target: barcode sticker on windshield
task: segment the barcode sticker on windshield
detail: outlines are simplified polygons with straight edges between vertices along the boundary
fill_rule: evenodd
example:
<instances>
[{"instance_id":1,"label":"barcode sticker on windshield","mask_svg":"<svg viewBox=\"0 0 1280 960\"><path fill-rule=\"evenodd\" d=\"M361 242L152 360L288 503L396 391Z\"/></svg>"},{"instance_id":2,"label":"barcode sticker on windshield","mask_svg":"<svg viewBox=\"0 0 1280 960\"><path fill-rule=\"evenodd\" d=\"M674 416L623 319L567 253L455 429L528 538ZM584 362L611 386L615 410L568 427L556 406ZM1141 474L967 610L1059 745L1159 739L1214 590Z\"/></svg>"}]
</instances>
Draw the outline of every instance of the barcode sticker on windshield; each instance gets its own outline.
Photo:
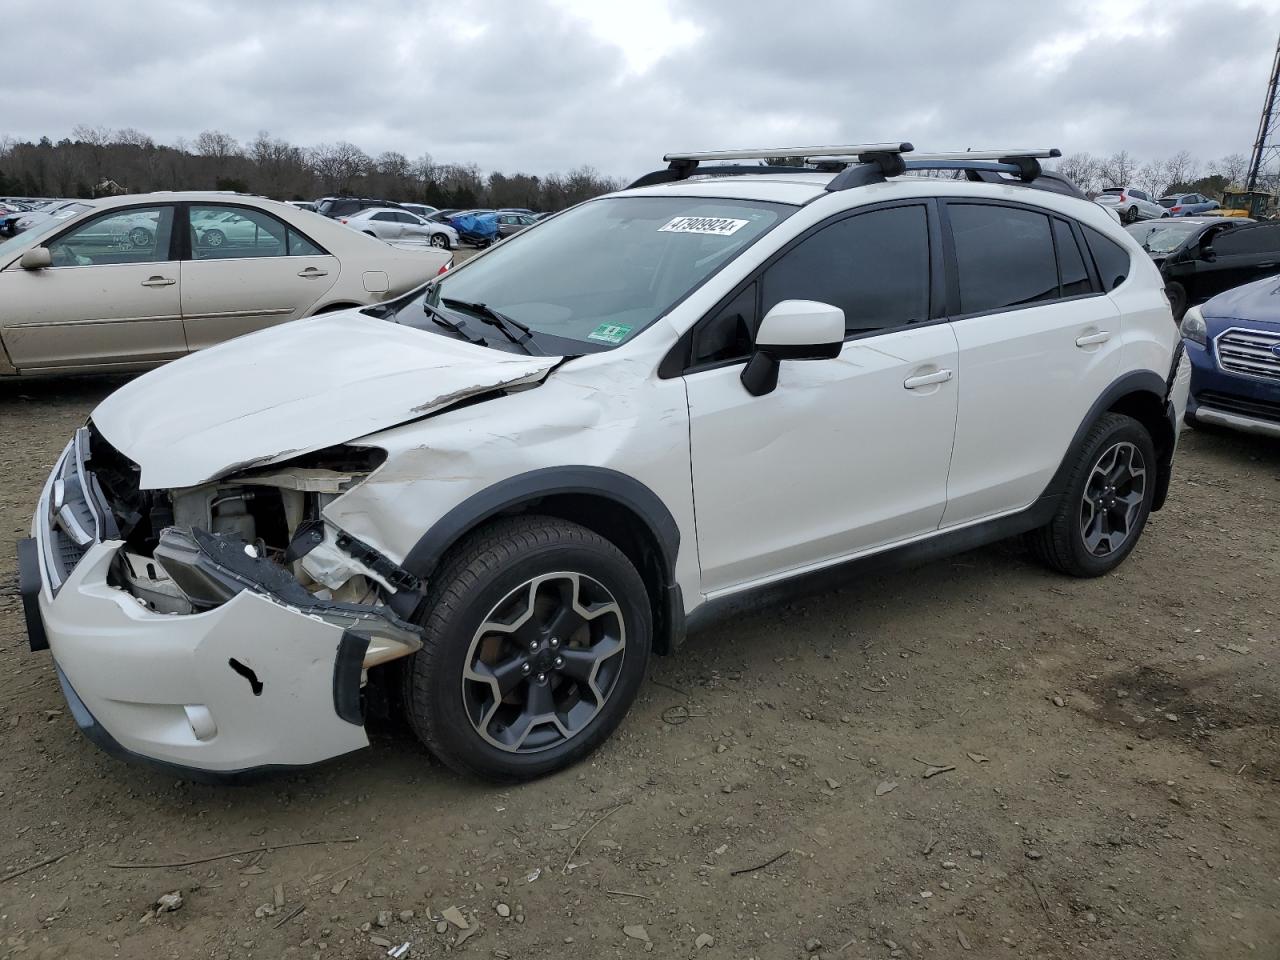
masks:
<instances>
[{"instance_id":1,"label":"barcode sticker on windshield","mask_svg":"<svg viewBox=\"0 0 1280 960\"><path fill-rule=\"evenodd\" d=\"M712 217L676 217L660 228L658 232L670 232L728 236L733 234L749 223L749 220Z\"/></svg>"}]
</instances>

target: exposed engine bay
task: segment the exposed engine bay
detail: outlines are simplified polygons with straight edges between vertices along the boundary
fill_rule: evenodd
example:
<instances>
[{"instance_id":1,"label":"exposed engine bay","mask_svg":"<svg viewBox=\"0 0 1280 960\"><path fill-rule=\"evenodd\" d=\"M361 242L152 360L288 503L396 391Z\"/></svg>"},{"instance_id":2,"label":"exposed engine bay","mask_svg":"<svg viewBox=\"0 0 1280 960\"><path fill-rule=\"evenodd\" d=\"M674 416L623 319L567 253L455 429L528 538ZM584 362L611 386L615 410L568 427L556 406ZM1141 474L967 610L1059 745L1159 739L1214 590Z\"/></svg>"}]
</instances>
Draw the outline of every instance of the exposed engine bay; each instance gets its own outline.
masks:
<instances>
[{"instance_id":1,"label":"exposed engine bay","mask_svg":"<svg viewBox=\"0 0 1280 960\"><path fill-rule=\"evenodd\" d=\"M216 608L243 590L251 590L301 612L320 617L370 641L364 660L365 668L414 652L420 645L417 628L406 620L422 597L418 580L371 548L323 520L325 506L362 481L385 460L385 453L374 448L335 447L260 469L250 466L221 479L178 490L140 490L138 468L90 429L88 475L110 511L124 543L113 566L111 581L153 612L186 616Z\"/></svg>"}]
</instances>

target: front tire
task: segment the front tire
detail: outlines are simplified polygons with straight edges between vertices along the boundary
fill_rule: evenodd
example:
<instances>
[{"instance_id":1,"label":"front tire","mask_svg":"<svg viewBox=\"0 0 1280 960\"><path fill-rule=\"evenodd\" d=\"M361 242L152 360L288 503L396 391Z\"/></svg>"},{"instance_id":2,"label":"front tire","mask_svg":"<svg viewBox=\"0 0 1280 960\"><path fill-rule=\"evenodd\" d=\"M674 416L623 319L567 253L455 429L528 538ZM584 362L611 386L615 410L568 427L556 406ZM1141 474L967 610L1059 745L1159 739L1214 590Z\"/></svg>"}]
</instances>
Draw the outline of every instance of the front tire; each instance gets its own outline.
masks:
<instances>
[{"instance_id":1,"label":"front tire","mask_svg":"<svg viewBox=\"0 0 1280 960\"><path fill-rule=\"evenodd\" d=\"M1078 577L1098 577L1117 567L1135 547L1149 516L1159 468L1151 435L1139 421L1121 414L1107 413L1090 429L1070 473L1060 505L1051 522L1030 535L1031 545L1042 561L1059 572Z\"/></svg>"},{"instance_id":2,"label":"front tire","mask_svg":"<svg viewBox=\"0 0 1280 960\"><path fill-rule=\"evenodd\" d=\"M406 721L435 757L459 771L498 781L527 780L566 767L591 753L618 725L639 690L652 645L650 601L639 573L615 545L582 526L552 517L524 516L499 520L481 529L458 547L434 577L426 606L423 648L404 665L404 696Z\"/></svg>"}]
</instances>

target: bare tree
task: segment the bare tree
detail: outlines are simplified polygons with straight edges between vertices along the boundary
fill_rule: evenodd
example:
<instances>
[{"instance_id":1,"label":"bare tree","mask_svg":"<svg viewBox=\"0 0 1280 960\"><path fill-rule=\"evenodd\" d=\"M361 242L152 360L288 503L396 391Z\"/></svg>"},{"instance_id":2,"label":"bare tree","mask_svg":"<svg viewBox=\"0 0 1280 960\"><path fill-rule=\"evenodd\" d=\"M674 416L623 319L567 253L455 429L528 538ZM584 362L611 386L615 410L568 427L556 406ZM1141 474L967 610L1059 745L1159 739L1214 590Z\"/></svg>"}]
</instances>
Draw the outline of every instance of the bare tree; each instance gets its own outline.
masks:
<instances>
[{"instance_id":1,"label":"bare tree","mask_svg":"<svg viewBox=\"0 0 1280 960\"><path fill-rule=\"evenodd\" d=\"M311 149L308 153L309 162L326 189L337 192L348 192L351 188L352 182L369 168L371 162L368 156L358 147L348 142L343 141L336 144L321 144Z\"/></svg>"},{"instance_id":2,"label":"bare tree","mask_svg":"<svg viewBox=\"0 0 1280 960\"><path fill-rule=\"evenodd\" d=\"M220 160L239 155L241 151L238 142L228 134L214 130L205 130L198 135L194 142L194 149L198 154Z\"/></svg>"},{"instance_id":3,"label":"bare tree","mask_svg":"<svg viewBox=\"0 0 1280 960\"><path fill-rule=\"evenodd\" d=\"M1101 160L1086 152L1078 152L1061 159L1056 170L1087 193L1095 193L1099 188L1098 180L1100 175Z\"/></svg>"},{"instance_id":4,"label":"bare tree","mask_svg":"<svg viewBox=\"0 0 1280 960\"><path fill-rule=\"evenodd\" d=\"M142 149L154 149L155 143L149 135L132 127L117 130L113 137L113 143L136 147Z\"/></svg>"},{"instance_id":5,"label":"bare tree","mask_svg":"<svg viewBox=\"0 0 1280 960\"><path fill-rule=\"evenodd\" d=\"M1228 187L1240 188L1244 186L1248 168L1248 160L1241 154L1236 153L1226 156L1212 163L1211 166L1214 172L1219 174L1226 178Z\"/></svg>"},{"instance_id":6,"label":"bare tree","mask_svg":"<svg viewBox=\"0 0 1280 960\"><path fill-rule=\"evenodd\" d=\"M1167 181L1164 164L1158 161L1145 163L1130 179L1136 181L1136 185L1142 188L1151 197L1158 197L1164 192Z\"/></svg>"},{"instance_id":7,"label":"bare tree","mask_svg":"<svg viewBox=\"0 0 1280 960\"><path fill-rule=\"evenodd\" d=\"M97 147L103 147L112 142L113 138L112 132L104 126L91 126L83 124L77 124L72 129L72 139Z\"/></svg>"},{"instance_id":8,"label":"bare tree","mask_svg":"<svg viewBox=\"0 0 1280 960\"><path fill-rule=\"evenodd\" d=\"M1127 151L1121 150L1101 162L1100 175L1103 187L1118 187L1127 186L1137 173L1136 161Z\"/></svg>"},{"instance_id":9,"label":"bare tree","mask_svg":"<svg viewBox=\"0 0 1280 960\"><path fill-rule=\"evenodd\" d=\"M1176 153L1164 161L1162 166L1164 175L1166 190L1174 189L1183 190L1190 189L1190 185L1198 176L1199 164L1188 151L1183 150Z\"/></svg>"}]
</instances>

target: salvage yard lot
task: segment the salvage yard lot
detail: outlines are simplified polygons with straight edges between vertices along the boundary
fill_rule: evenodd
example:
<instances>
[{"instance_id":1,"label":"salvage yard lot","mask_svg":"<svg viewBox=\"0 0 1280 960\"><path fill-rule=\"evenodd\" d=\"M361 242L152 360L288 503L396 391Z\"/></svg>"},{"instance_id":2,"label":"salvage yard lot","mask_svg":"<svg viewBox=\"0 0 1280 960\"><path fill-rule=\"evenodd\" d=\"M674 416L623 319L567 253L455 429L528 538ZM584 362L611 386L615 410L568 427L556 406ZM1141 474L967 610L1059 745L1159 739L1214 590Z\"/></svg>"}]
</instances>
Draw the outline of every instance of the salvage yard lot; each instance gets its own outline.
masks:
<instances>
[{"instance_id":1,"label":"salvage yard lot","mask_svg":"<svg viewBox=\"0 0 1280 960\"><path fill-rule=\"evenodd\" d=\"M378 957L408 941L414 957L691 957L1010 957L1280 957L1280 447L1258 439L1185 432L1168 505L1151 522L1133 557L1111 577L1079 582L1052 575L1008 543L906 572L772 597L731 613L692 635L680 655L659 661L622 729L582 766L529 785L502 789L457 777L435 765L396 723L375 723L372 749L318 769L237 789L194 784L103 756L74 730L47 655L27 653L11 553L54 457L94 405L121 380L0 382L0 529L7 533L0 585L0 800L0 957ZM347 839L177 867L139 868L276 844ZM158 896L179 890L181 909L140 922ZM437 917L453 906L472 930L437 932ZM8 873L65 851L66 858L10 879Z\"/></svg>"}]
</instances>

